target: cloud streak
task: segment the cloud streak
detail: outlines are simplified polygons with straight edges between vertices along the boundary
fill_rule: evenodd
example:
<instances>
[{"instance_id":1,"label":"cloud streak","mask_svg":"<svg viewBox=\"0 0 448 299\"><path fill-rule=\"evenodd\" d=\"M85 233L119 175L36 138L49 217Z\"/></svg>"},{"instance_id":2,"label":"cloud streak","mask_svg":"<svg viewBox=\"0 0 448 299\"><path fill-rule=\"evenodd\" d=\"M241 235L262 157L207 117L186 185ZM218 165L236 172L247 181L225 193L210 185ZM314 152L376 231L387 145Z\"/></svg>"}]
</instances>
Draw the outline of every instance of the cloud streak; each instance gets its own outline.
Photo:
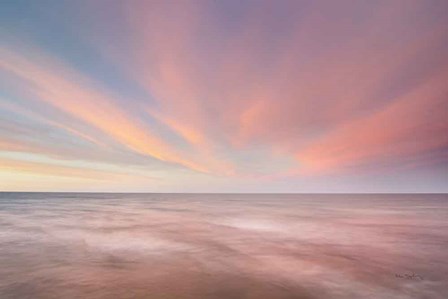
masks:
<instances>
[{"instance_id":1,"label":"cloud streak","mask_svg":"<svg viewBox=\"0 0 448 299\"><path fill-rule=\"evenodd\" d=\"M207 172L206 168L198 163L185 159L173 148L149 128L127 112L125 107L120 107L111 95L91 87L85 78L59 65L49 62L43 65L36 64L10 51L3 50L1 54L2 60L2 68L25 81L31 97L51 106L78 119L108 135L119 143L136 152L164 161L176 163L198 171ZM91 138L71 128L67 128L70 132L91 140Z\"/></svg>"},{"instance_id":2,"label":"cloud streak","mask_svg":"<svg viewBox=\"0 0 448 299\"><path fill-rule=\"evenodd\" d=\"M284 180L291 190L315 177L316 185L322 175L338 177L347 175L370 174L373 180L380 174L396 173L406 178L409 172L430 174L440 179L439 168L448 165L446 79L448 72L448 35L445 29L448 23L444 14L448 6L442 1L390 1L362 2L292 1L222 2L204 1L170 2L127 1L113 4L99 2L49 8L62 10L67 18L52 17L51 24L60 24L58 34L79 47L75 50L62 49L61 43L43 29L48 26L32 8L27 16L32 27L9 32L19 43L7 41L0 51L2 75L8 83L5 99L0 102L0 116L12 112L22 120L4 120L4 128L22 131L18 134L0 132L0 144L4 151L18 151L70 157L81 161L99 159L117 165L141 163L169 171L193 173L226 180L225 186L232 185L234 181L273 183ZM38 122L51 133L41 140L33 138L29 127ZM53 145L52 140L64 141L66 145ZM174 174L172 184L182 184Z\"/></svg>"}]
</instances>

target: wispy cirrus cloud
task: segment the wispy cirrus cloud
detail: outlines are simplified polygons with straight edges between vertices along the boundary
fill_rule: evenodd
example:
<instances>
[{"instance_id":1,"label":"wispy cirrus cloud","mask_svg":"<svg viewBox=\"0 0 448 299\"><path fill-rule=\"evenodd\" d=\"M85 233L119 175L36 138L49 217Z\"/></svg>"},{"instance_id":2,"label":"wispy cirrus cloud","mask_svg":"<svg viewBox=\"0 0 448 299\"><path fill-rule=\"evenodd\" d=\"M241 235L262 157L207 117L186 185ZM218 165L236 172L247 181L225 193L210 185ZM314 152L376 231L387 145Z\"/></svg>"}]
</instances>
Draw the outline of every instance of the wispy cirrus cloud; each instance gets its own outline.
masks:
<instances>
[{"instance_id":1,"label":"wispy cirrus cloud","mask_svg":"<svg viewBox=\"0 0 448 299\"><path fill-rule=\"evenodd\" d=\"M24 118L24 122L12 126L23 129L37 119L56 134L65 135L58 140L77 140L68 147L51 145L53 137L38 141L28 137L31 133L1 134L4 149L67 155L81 159L106 160L112 163L153 163L169 172L173 169L223 178L231 185L234 180L268 183L294 179L307 184L314 175L318 183L320 174L339 176L371 173L372 168L382 173L397 172L404 176L410 172L434 171L434 176L440 176L434 164L447 165L446 81L448 64L448 44L446 3L435 1L380 1L370 2L348 1L292 1L220 2L207 1L167 2L129 1L111 4L82 2L61 7L69 19L54 19L69 35L65 38L79 46L78 52L62 51L60 44L33 43L29 36L51 37L33 28L16 37L25 39L23 48L7 42L1 51L3 73L12 86L7 89L20 100L8 109ZM104 70L115 70L117 74L110 75ZM84 59L91 61L93 65L86 65ZM45 120L45 112L53 117Z\"/></svg>"},{"instance_id":2,"label":"wispy cirrus cloud","mask_svg":"<svg viewBox=\"0 0 448 299\"><path fill-rule=\"evenodd\" d=\"M167 123L187 139L212 152L213 144L219 144L231 151L262 145L285 154L296 155L304 173L329 161L334 172L347 163L365 166L376 161L368 151L376 151L391 158L413 155L406 138L400 130L415 119L413 125L418 132L440 127L414 106L420 100L422 109L440 107L439 99L427 98L445 91L442 84L426 83L443 80L448 62L444 53L447 47L448 38L443 25L447 23L427 4L414 0L404 8L401 2L395 2L388 6L355 3L348 13L344 5L323 3L304 5L289 3L280 7L263 2L241 18L239 31L219 31L219 24L211 21L198 1L179 5L164 4L149 8L141 3L130 5L130 27L135 36L136 64L132 71L160 104ZM345 136L348 148L364 153L348 162L349 158L334 154L331 145L338 131L346 131L348 127L354 127L365 140L364 150L357 149L355 135ZM419 146L417 151L444 148L443 129L434 129L430 138L440 142ZM397 126L390 129L389 136L382 144L376 131L393 119ZM287 14L287 7L296 12L288 16L298 16L281 27L276 13ZM428 85L426 92L413 95L421 85ZM277 27L286 31L278 38L273 31ZM220 9L207 2L208 12ZM211 44L204 46L204 39Z\"/></svg>"},{"instance_id":3,"label":"wispy cirrus cloud","mask_svg":"<svg viewBox=\"0 0 448 299\"><path fill-rule=\"evenodd\" d=\"M207 168L199 163L184 157L189 154L180 152L159 136L134 115L113 98L114 96L98 88L93 87L88 79L62 65L47 58L42 60L42 56L36 61L4 49L1 53L2 61L2 69L18 77L24 83L21 88L25 88L32 99L50 105L58 110L84 122L111 137L117 142L134 151L162 161L179 164L197 171L210 172ZM92 138L83 133L66 127L68 131L88 140Z\"/></svg>"},{"instance_id":4,"label":"wispy cirrus cloud","mask_svg":"<svg viewBox=\"0 0 448 299\"><path fill-rule=\"evenodd\" d=\"M448 105L446 98L448 91L445 80L448 75L448 70L443 71L409 92L396 99L392 103L370 115L350 121L332 132L315 141L297 153L297 157L304 165L305 171L316 172L332 172L375 165L386 161L396 168L396 161L400 164L407 163L424 162L418 161L420 154L431 153L432 159L425 158L429 164L435 158L441 158L446 164L448 143L447 131L448 127L447 117Z\"/></svg>"}]
</instances>

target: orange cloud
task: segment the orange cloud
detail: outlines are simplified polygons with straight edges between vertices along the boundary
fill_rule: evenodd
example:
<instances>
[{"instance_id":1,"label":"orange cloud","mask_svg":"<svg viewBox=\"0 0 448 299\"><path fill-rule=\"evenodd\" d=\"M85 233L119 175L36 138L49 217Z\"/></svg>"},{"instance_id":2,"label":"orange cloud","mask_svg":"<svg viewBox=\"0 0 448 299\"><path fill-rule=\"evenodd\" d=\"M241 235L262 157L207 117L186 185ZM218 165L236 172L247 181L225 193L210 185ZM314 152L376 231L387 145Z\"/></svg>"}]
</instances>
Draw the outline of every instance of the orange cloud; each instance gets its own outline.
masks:
<instances>
[{"instance_id":1,"label":"orange cloud","mask_svg":"<svg viewBox=\"0 0 448 299\"><path fill-rule=\"evenodd\" d=\"M115 181L132 178L137 179L157 180L159 179L146 175L138 174L138 175L127 172L121 172L88 168L74 167L44 163L27 161L12 159L0 158L1 171L19 172L60 177L73 177L91 180L102 180Z\"/></svg>"},{"instance_id":2,"label":"orange cloud","mask_svg":"<svg viewBox=\"0 0 448 299\"><path fill-rule=\"evenodd\" d=\"M238 9L238 16L222 13L220 3L193 1L129 1L116 7L125 18L118 23L128 43L112 35L106 44L101 44L103 34L96 34L100 38L86 38L92 43L97 42L99 50L116 69L129 71L130 79L142 86L151 102L126 101L92 83L86 77L42 54L22 56L10 50L0 52L3 68L27 83L30 94L45 104L95 129L91 131L57 121L52 124L100 147L110 145L101 138L103 134L133 152L174 164L178 164L200 172L246 177L256 176L260 168L272 178L292 175L296 165L285 165L295 158L302 165L301 174L336 172L382 163L401 157L410 165L429 152L443 150L447 142L441 132L447 127L441 116L446 108L436 93L447 91L442 83L447 74L439 70L446 66L446 21L433 17L435 7L421 1L410 1L406 7L397 2L386 5L363 2L346 4L313 2L305 7L295 2L279 4L268 1L246 10L228 3L228 10ZM100 18L104 27L114 28L106 11ZM436 121L425 112L435 108ZM415 138L423 140L422 144L414 142ZM91 37L90 26L85 35Z\"/></svg>"},{"instance_id":3,"label":"orange cloud","mask_svg":"<svg viewBox=\"0 0 448 299\"><path fill-rule=\"evenodd\" d=\"M93 87L86 79L65 67L47 59L44 65L40 65L3 48L0 53L2 68L16 75L30 84L33 95L37 98L91 125L112 137L118 142L139 153L153 157L160 160L179 164L197 171L205 172L209 171L206 167L183 157L173 148L131 115L127 113L125 108L119 106L113 96Z\"/></svg>"}]
</instances>

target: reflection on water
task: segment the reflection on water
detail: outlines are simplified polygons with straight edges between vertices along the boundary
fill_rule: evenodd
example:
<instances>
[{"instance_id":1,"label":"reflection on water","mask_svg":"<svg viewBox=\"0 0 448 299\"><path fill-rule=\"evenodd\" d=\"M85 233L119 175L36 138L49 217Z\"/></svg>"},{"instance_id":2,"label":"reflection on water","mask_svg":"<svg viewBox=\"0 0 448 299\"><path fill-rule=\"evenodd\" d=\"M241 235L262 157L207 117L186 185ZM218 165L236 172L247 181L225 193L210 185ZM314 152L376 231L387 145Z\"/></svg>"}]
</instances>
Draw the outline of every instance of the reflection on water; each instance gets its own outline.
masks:
<instances>
[{"instance_id":1,"label":"reflection on water","mask_svg":"<svg viewBox=\"0 0 448 299\"><path fill-rule=\"evenodd\" d=\"M0 193L0 298L224 298L275 298L448 298L448 195L234 195L150 194Z\"/></svg>"}]
</instances>

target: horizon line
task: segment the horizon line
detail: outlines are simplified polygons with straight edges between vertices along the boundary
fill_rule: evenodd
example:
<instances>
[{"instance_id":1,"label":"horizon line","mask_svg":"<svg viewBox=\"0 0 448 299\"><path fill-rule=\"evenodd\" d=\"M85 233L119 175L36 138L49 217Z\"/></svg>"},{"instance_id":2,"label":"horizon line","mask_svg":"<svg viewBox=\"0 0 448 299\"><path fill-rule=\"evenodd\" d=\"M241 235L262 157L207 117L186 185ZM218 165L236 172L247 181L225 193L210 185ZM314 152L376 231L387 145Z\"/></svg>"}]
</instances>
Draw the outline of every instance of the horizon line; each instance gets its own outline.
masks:
<instances>
[{"instance_id":1,"label":"horizon line","mask_svg":"<svg viewBox=\"0 0 448 299\"><path fill-rule=\"evenodd\" d=\"M0 193L66 193L72 193L95 194L195 194L202 195L200 194L208 195L206 194L217 195L388 195L392 194L399 195L447 195L448 192L123 192L101 191L0 191Z\"/></svg>"}]
</instances>

